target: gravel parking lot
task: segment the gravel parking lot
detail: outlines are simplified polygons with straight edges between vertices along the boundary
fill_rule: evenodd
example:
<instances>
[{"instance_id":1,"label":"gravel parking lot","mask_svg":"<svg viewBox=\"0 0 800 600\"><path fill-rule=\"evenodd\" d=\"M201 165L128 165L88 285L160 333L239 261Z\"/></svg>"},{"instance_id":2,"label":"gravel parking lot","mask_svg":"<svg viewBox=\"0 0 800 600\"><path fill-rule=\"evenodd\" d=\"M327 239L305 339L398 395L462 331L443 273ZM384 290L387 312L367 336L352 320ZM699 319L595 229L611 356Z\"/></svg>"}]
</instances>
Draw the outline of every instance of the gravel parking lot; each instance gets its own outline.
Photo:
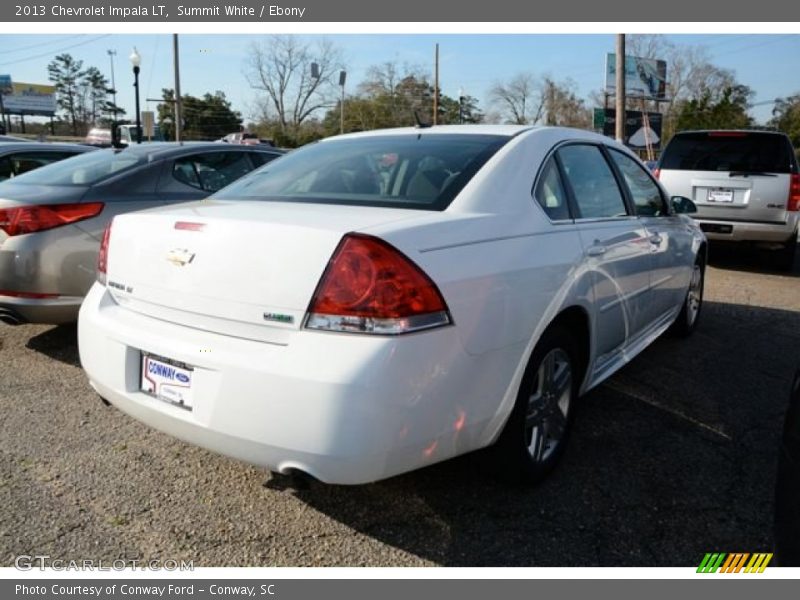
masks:
<instances>
[{"instance_id":1,"label":"gravel parking lot","mask_svg":"<svg viewBox=\"0 0 800 600\"><path fill-rule=\"evenodd\" d=\"M155 558L193 560L196 566L310 565L325 566L606 566L689 566L698 564L706 551L769 551L772 546L772 509L776 451L791 375L800 364L800 269L789 275L771 272L762 257L732 251L715 253L707 274L706 301L699 330L688 341L664 337L578 405L574 433L563 461L551 478L536 489L510 489L494 481L478 454L372 485L351 488L315 484L297 490L259 470L190 446L142 426L115 409L104 407L90 389L79 366L74 327L0 326L0 565L11 565L18 554L44 554L63 559Z\"/></svg>"}]
</instances>

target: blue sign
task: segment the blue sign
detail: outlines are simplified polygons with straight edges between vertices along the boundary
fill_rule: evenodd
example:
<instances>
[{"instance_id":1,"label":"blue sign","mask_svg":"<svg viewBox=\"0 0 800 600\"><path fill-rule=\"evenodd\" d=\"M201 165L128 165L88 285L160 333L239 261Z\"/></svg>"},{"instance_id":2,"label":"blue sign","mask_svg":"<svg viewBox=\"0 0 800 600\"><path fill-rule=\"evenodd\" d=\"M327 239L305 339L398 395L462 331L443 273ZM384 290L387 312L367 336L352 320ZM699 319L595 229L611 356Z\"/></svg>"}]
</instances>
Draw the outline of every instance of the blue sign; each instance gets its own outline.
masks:
<instances>
[{"instance_id":1,"label":"blue sign","mask_svg":"<svg viewBox=\"0 0 800 600\"><path fill-rule=\"evenodd\" d=\"M0 93L5 94L11 94L13 90L11 75L6 75L0 74Z\"/></svg>"}]
</instances>

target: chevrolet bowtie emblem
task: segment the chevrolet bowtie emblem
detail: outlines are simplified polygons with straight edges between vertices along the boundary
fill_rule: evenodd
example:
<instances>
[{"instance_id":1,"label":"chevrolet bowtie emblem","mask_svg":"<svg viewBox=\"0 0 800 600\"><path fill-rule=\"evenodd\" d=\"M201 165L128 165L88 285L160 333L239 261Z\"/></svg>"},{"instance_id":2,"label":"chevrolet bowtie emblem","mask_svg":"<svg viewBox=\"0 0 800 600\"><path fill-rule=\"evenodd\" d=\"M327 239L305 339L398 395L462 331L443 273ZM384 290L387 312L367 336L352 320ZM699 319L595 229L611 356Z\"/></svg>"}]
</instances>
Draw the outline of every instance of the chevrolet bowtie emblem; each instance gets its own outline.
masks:
<instances>
[{"instance_id":1,"label":"chevrolet bowtie emblem","mask_svg":"<svg viewBox=\"0 0 800 600\"><path fill-rule=\"evenodd\" d=\"M176 266L184 266L191 263L196 255L187 249L177 248L168 252L165 259Z\"/></svg>"}]
</instances>

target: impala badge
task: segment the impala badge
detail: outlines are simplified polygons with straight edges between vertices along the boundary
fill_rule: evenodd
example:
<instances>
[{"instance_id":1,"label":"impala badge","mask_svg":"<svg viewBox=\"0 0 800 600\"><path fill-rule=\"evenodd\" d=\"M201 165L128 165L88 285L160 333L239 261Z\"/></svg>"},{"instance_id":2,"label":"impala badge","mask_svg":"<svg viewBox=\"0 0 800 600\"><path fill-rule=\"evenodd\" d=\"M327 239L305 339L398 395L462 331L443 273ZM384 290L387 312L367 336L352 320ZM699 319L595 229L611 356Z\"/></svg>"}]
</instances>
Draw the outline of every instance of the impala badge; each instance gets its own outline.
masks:
<instances>
[{"instance_id":1,"label":"impala badge","mask_svg":"<svg viewBox=\"0 0 800 600\"><path fill-rule=\"evenodd\" d=\"M177 248L168 252L165 259L176 266L184 266L191 263L196 255L185 248Z\"/></svg>"}]
</instances>

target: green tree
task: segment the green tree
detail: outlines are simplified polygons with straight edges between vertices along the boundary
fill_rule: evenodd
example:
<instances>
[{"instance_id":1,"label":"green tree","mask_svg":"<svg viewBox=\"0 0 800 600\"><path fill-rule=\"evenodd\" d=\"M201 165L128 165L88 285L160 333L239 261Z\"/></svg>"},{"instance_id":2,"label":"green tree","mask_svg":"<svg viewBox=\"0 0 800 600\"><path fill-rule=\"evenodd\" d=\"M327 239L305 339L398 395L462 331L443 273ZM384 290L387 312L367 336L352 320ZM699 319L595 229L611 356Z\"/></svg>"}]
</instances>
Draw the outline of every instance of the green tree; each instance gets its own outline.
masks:
<instances>
[{"instance_id":1,"label":"green tree","mask_svg":"<svg viewBox=\"0 0 800 600\"><path fill-rule=\"evenodd\" d=\"M229 133L239 131L242 126L242 117L240 113L231 109L231 104L222 91L217 91L213 94L207 93L200 97L196 97L189 95L182 95L182 117L183 121L182 138L188 140L206 140L217 139ZM175 132L174 121L174 89L162 89L163 102L157 106L157 118L160 128L166 139L174 139Z\"/></svg>"},{"instance_id":2,"label":"green tree","mask_svg":"<svg viewBox=\"0 0 800 600\"><path fill-rule=\"evenodd\" d=\"M72 135L78 135L80 122L80 112L81 108L80 93L81 81L85 74L83 70L83 61L74 59L71 55L66 53L57 56L48 65L48 78L55 85L58 106L64 113L65 118L71 125Z\"/></svg>"},{"instance_id":3,"label":"green tree","mask_svg":"<svg viewBox=\"0 0 800 600\"><path fill-rule=\"evenodd\" d=\"M711 91L706 91L700 97L678 103L675 107L677 131L689 129L733 129L751 127L754 121L747 113L753 93L748 86L737 84L723 89L717 100Z\"/></svg>"},{"instance_id":4,"label":"green tree","mask_svg":"<svg viewBox=\"0 0 800 600\"><path fill-rule=\"evenodd\" d=\"M800 92L791 96L784 98L778 98L772 112L773 116L768 125L777 129L787 134L790 138L800 157Z\"/></svg>"}]
</instances>

